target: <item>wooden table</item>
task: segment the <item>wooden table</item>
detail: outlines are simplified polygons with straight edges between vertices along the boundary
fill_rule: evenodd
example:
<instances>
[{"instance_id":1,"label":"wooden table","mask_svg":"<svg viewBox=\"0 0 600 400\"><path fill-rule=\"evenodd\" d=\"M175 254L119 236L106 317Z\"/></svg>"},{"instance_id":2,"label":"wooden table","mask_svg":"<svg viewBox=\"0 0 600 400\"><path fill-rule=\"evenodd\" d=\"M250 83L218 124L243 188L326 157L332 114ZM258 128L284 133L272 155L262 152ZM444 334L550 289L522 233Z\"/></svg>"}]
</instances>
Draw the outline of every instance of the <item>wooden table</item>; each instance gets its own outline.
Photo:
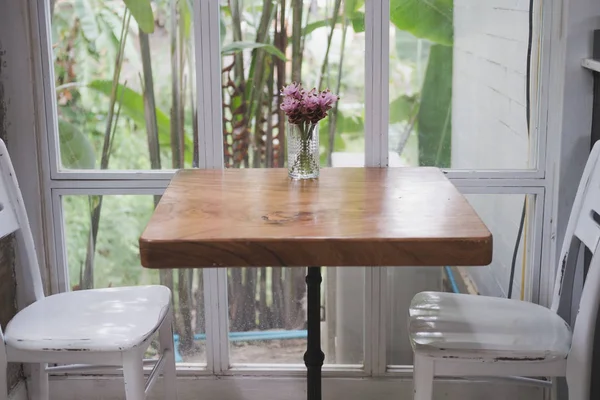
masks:
<instances>
[{"instance_id":1,"label":"wooden table","mask_svg":"<svg viewBox=\"0 0 600 400\"><path fill-rule=\"evenodd\" d=\"M305 356L308 378L308 400L321 400L321 373L324 357L320 347L320 300L321 266L436 266L452 265L471 266L490 264L492 255L492 238L489 231L466 200L437 168L328 168L322 170L319 180L291 181L285 169L183 170L178 172L165 192L140 240L141 265L148 268L271 267L308 266L307 287L308 309L307 316L308 342Z\"/></svg>"}]
</instances>

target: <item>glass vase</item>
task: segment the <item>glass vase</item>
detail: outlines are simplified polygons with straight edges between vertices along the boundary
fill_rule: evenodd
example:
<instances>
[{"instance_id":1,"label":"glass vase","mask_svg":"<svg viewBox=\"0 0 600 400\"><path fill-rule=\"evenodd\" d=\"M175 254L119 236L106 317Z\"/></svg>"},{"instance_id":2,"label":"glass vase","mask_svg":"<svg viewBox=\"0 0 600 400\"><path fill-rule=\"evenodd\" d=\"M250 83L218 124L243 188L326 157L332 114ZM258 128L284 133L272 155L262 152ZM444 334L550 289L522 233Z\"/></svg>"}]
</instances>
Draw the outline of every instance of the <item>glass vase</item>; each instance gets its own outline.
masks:
<instances>
[{"instance_id":1,"label":"glass vase","mask_svg":"<svg viewBox=\"0 0 600 400\"><path fill-rule=\"evenodd\" d=\"M293 179L311 179L318 178L320 162L319 155L319 137L318 124L305 123L295 124L288 123L287 130L287 138L288 170L289 177Z\"/></svg>"}]
</instances>

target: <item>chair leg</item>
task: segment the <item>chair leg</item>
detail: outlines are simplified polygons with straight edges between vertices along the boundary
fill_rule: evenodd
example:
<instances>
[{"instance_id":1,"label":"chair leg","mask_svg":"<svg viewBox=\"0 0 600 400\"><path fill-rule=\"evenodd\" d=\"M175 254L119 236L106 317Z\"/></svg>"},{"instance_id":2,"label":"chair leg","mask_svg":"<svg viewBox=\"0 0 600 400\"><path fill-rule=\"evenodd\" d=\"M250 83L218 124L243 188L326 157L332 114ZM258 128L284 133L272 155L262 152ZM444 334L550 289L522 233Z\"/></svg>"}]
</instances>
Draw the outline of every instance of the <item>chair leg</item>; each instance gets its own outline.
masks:
<instances>
[{"instance_id":1,"label":"chair leg","mask_svg":"<svg viewBox=\"0 0 600 400\"><path fill-rule=\"evenodd\" d=\"M172 311L169 312L159 330L159 339L161 350L161 354L165 355L167 353L164 359L163 374L165 397L168 400L177 400L176 375L176 369L174 349L174 343L172 321Z\"/></svg>"},{"instance_id":2,"label":"chair leg","mask_svg":"<svg viewBox=\"0 0 600 400\"><path fill-rule=\"evenodd\" d=\"M31 380L28 384L29 394L29 398L37 400L49 400L49 385L48 374L46 371L47 364L33 364L31 367Z\"/></svg>"},{"instance_id":3,"label":"chair leg","mask_svg":"<svg viewBox=\"0 0 600 400\"><path fill-rule=\"evenodd\" d=\"M433 359L421 355L415 354L414 361L414 371L413 375L414 395L413 400L432 400L434 375L434 363Z\"/></svg>"},{"instance_id":4,"label":"chair leg","mask_svg":"<svg viewBox=\"0 0 600 400\"><path fill-rule=\"evenodd\" d=\"M125 387L126 400L145 400L145 382L143 364L143 359L137 352L133 351L128 353L123 353L123 371Z\"/></svg>"},{"instance_id":5,"label":"chair leg","mask_svg":"<svg viewBox=\"0 0 600 400\"><path fill-rule=\"evenodd\" d=\"M6 400L8 397L7 374L7 365L6 358L1 356L4 354L0 354L0 400ZM1 352L4 349L0 349Z\"/></svg>"}]
</instances>

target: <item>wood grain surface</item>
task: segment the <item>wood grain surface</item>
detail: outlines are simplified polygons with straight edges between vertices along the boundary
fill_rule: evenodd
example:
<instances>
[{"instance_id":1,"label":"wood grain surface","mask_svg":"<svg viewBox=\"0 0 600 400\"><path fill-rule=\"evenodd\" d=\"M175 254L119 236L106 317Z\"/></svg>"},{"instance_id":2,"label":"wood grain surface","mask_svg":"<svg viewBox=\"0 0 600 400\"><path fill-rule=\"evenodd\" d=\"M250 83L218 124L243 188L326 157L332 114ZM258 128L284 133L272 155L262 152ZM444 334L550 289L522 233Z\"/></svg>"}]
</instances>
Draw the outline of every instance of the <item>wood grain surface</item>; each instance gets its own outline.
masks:
<instances>
[{"instance_id":1,"label":"wood grain surface","mask_svg":"<svg viewBox=\"0 0 600 400\"><path fill-rule=\"evenodd\" d=\"M286 169L182 170L177 173L164 194L140 240L141 265L150 268L276 266L402 266L488 265L492 256L492 238L490 232L466 200L437 168L324 168L318 180L300 181L289 180Z\"/></svg>"}]
</instances>

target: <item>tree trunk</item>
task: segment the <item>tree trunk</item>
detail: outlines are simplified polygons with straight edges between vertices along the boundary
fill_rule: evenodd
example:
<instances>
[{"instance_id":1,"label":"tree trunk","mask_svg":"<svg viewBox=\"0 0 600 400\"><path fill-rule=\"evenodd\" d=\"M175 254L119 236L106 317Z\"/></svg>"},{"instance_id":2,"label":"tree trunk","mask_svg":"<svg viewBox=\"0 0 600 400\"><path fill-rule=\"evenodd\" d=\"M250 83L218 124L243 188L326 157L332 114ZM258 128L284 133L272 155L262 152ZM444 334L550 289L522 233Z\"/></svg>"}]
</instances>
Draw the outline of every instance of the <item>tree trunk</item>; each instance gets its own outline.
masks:
<instances>
[{"instance_id":1,"label":"tree trunk","mask_svg":"<svg viewBox=\"0 0 600 400\"><path fill-rule=\"evenodd\" d=\"M171 95L170 132L171 144L172 164L173 168L178 169L183 168L182 146L180 140L182 128L180 123L181 121L181 112L180 73L180 47L178 37L177 19L178 13L177 0L170 0L171 8L170 40L171 64Z\"/></svg>"},{"instance_id":2,"label":"tree trunk","mask_svg":"<svg viewBox=\"0 0 600 400\"><path fill-rule=\"evenodd\" d=\"M241 314L243 313L243 307L244 297L242 281L242 268L231 268L230 271L229 298L230 326L230 331L240 331Z\"/></svg>"},{"instance_id":3,"label":"tree trunk","mask_svg":"<svg viewBox=\"0 0 600 400\"><path fill-rule=\"evenodd\" d=\"M294 268L286 267L284 270L285 276L283 284L284 317L284 325L285 329L293 329L293 324L296 317L294 301L294 297L293 272Z\"/></svg>"},{"instance_id":4,"label":"tree trunk","mask_svg":"<svg viewBox=\"0 0 600 400\"><path fill-rule=\"evenodd\" d=\"M195 303L196 318L195 325L197 333L206 333L205 319L204 306L204 292L203 275L204 269L196 269L197 277L197 283L198 287L195 293Z\"/></svg>"},{"instance_id":5,"label":"tree trunk","mask_svg":"<svg viewBox=\"0 0 600 400\"><path fill-rule=\"evenodd\" d=\"M267 83L267 98L265 102L267 109L266 117L267 121L266 132L265 161L265 168L274 168L274 148L273 144L274 134L273 136L274 125L273 116L276 111L272 109L273 105L274 87L274 68L270 68Z\"/></svg>"},{"instance_id":6,"label":"tree trunk","mask_svg":"<svg viewBox=\"0 0 600 400\"><path fill-rule=\"evenodd\" d=\"M292 0L292 6L293 19L292 26L292 80L295 82L301 82L302 54L302 22L303 0Z\"/></svg>"},{"instance_id":7,"label":"tree trunk","mask_svg":"<svg viewBox=\"0 0 600 400\"><path fill-rule=\"evenodd\" d=\"M277 167L284 167L285 163L286 148L285 125L285 114L280 108L282 101L282 96L277 96L277 125L279 144L278 158ZM286 8L286 0L281 0L280 13L279 17L278 32L276 29L276 45L278 49L285 53L287 46L286 18L285 14ZM280 90L286 83L286 62L277 58L275 62L277 67L277 90ZM283 311L282 307L279 312Z\"/></svg>"},{"instance_id":8,"label":"tree trunk","mask_svg":"<svg viewBox=\"0 0 600 400\"><path fill-rule=\"evenodd\" d=\"M256 329L256 288L257 284L256 280L257 272L257 268L244 268L245 276L246 277L243 292L244 290L243 303L243 312L240 324L243 331L247 331Z\"/></svg>"},{"instance_id":9,"label":"tree trunk","mask_svg":"<svg viewBox=\"0 0 600 400\"><path fill-rule=\"evenodd\" d=\"M185 269L177 269L178 277L178 290L179 310L181 317L179 321L181 325L180 336L180 342L179 349L183 355L189 355L193 348L193 341L194 333L192 329L191 296L190 282L188 278L189 270Z\"/></svg>"},{"instance_id":10,"label":"tree trunk","mask_svg":"<svg viewBox=\"0 0 600 400\"><path fill-rule=\"evenodd\" d=\"M330 112L329 119L329 129L327 161L327 166L332 167L332 155L335 149L335 136L339 102L336 102ZM339 94L341 89L341 84L343 69L343 64L345 51L346 37L349 20L344 18L343 35L341 43L340 60L338 67L337 81L335 90L335 94Z\"/></svg>"},{"instance_id":11,"label":"tree trunk","mask_svg":"<svg viewBox=\"0 0 600 400\"><path fill-rule=\"evenodd\" d=\"M267 304L267 267L260 267L259 300L259 329L262 330L271 329L271 320L269 311Z\"/></svg>"},{"instance_id":12,"label":"tree trunk","mask_svg":"<svg viewBox=\"0 0 600 400\"><path fill-rule=\"evenodd\" d=\"M306 293L306 286L305 279L307 271L304 267L293 268L294 286L294 294L295 316L295 320L293 320L293 325L294 329L304 329L306 324L306 314L304 310L306 307L302 305L305 301L304 296L305 298Z\"/></svg>"},{"instance_id":13,"label":"tree trunk","mask_svg":"<svg viewBox=\"0 0 600 400\"><path fill-rule=\"evenodd\" d=\"M272 306L273 324L273 328L285 328L284 317L283 290L282 273L282 268L278 267L274 267L272 270Z\"/></svg>"},{"instance_id":14,"label":"tree trunk","mask_svg":"<svg viewBox=\"0 0 600 400\"><path fill-rule=\"evenodd\" d=\"M325 54L321 68L317 90L323 90L323 81L328 67L329 61L329 56L333 35L335 31L335 26L339 18L339 14L341 6L341 0L335 0L334 8L333 13L331 20L331 26L327 41L326 49ZM329 78L329 74L327 74L328 79Z\"/></svg>"},{"instance_id":15,"label":"tree trunk","mask_svg":"<svg viewBox=\"0 0 600 400\"><path fill-rule=\"evenodd\" d=\"M123 16L120 38L120 45L115 64L115 68L113 74L112 87L107 117L100 165L100 169L107 169L108 167L114 134L118 117L114 118L115 106L117 98L121 69L124 57L124 50L127 37L131 18L131 14L126 10ZM91 289L94 285L94 275L95 253L96 246L102 207L102 196L89 196L90 208L90 230L84 269L80 283L80 289ZM113 118L115 120L113 125Z\"/></svg>"}]
</instances>

